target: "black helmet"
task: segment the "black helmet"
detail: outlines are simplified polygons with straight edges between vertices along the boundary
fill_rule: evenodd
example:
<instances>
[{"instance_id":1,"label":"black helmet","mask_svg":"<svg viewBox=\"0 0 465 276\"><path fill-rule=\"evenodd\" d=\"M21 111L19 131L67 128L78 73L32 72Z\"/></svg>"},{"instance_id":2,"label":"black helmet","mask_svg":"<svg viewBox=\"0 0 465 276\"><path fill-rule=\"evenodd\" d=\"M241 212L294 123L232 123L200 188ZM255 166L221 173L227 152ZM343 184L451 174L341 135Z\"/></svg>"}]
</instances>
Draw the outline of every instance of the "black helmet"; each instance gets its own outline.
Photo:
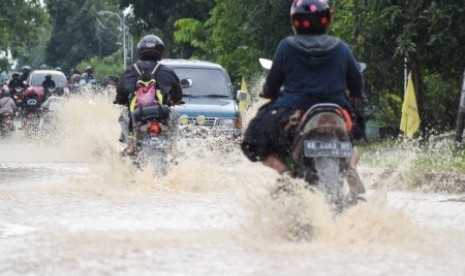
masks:
<instances>
[{"instance_id":1,"label":"black helmet","mask_svg":"<svg viewBox=\"0 0 465 276\"><path fill-rule=\"evenodd\" d=\"M160 60L162 55L163 55L164 49L164 44L162 40L158 37L154 35L147 35L142 38L139 42L137 46L138 57L143 60L146 59L153 59Z\"/></svg>"},{"instance_id":2,"label":"black helmet","mask_svg":"<svg viewBox=\"0 0 465 276\"><path fill-rule=\"evenodd\" d=\"M331 10L326 0L294 0L290 11L291 23L295 33L298 34L325 34L331 21Z\"/></svg>"}]
</instances>

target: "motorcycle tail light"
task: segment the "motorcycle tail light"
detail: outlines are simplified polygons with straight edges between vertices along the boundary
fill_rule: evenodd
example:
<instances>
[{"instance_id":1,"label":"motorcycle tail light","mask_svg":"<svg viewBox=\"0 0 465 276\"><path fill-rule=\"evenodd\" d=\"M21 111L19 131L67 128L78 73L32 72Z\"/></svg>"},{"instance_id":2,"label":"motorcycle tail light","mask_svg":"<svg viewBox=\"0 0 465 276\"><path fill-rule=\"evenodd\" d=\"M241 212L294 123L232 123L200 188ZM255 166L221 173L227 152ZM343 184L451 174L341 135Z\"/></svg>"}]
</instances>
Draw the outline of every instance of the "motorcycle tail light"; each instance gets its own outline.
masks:
<instances>
[{"instance_id":1,"label":"motorcycle tail light","mask_svg":"<svg viewBox=\"0 0 465 276\"><path fill-rule=\"evenodd\" d=\"M158 135L158 134L160 131L160 127L158 123L159 122L151 122L150 125L150 129L149 127L150 133L153 136Z\"/></svg>"}]
</instances>

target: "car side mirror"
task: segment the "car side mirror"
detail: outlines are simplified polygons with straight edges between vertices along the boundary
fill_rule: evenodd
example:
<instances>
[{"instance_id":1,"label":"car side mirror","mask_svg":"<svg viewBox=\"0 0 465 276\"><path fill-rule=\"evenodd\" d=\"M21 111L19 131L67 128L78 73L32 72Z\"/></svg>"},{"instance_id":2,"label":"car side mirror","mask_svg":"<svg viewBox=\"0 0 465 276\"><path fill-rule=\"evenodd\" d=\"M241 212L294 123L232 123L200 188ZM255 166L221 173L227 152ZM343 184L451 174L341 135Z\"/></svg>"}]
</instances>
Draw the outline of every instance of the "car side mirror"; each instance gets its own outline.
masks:
<instances>
[{"instance_id":1,"label":"car side mirror","mask_svg":"<svg viewBox=\"0 0 465 276\"><path fill-rule=\"evenodd\" d=\"M180 85L182 89L191 87L193 83L192 79L188 78L184 78L186 79L183 79L180 81Z\"/></svg>"},{"instance_id":2,"label":"car side mirror","mask_svg":"<svg viewBox=\"0 0 465 276\"><path fill-rule=\"evenodd\" d=\"M237 101L243 101L247 100L247 96L248 96L247 92L240 90L238 90L236 96Z\"/></svg>"}]
</instances>

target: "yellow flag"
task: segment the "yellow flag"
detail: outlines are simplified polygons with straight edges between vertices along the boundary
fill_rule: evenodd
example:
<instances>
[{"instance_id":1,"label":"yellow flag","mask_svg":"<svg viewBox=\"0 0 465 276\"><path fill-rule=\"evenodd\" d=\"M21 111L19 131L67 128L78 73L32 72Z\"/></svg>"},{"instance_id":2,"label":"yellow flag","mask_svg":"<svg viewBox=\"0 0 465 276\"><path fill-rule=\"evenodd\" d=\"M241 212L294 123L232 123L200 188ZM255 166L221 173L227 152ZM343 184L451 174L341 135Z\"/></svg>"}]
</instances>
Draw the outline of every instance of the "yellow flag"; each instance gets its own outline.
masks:
<instances>
[{"instance_id":1,"label":"yellow flag","mask_svg":"<svg viewBox=\"0 0 465 276\"><path fill-rule=\"evenodd\" d=\"M402 108L402 114L400 126L400 130L404 131L405 135L410 138L412 138L415 132L419 129L420 123L420 119L416 99L414 85L412 79L411 72L408 76L407 84L407 88L405 92L403 105Z\"/></svg>"},{"instance_id":2,"label":"yellow flag","mask_svg":"<svg viewBox=\"0 0 465 276\"><path fill-rule=\"evenodd\" d=\"M247 99L245 100L241 100L239 103L239 109L241 113L245 112L248 107L250 104L250 98L248 94L248 90L247 85L244 78L242 78L241 86L240 90L247 93Z\"/></svg>"}]
</instances>

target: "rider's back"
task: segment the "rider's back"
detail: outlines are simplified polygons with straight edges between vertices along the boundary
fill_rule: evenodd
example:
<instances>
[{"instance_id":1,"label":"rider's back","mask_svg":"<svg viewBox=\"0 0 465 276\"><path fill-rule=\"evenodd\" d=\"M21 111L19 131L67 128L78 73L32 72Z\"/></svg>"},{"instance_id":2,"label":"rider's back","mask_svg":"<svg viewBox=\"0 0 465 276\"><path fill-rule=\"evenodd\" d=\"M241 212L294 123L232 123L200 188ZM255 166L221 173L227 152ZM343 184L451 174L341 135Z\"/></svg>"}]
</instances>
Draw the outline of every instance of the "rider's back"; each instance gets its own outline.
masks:
<instances>
[{"instance_id":1,"label":"rider's back","mask_svg":"<svg viewBox=\"0 0 465 276\"><path fill-rule=\"evenodd\" d=\"M363 86L362 77L358 70L358 66L350 50L346 44L339 40L326 34L298 35L284 38L279 44L273 60L273 65L266 80L264 89L266 94L271 97L279 95L275 102L275 106L301 109L305 110L317 103L327 102L334 103L346 108L346 88L351 91L352 96L359 97Z\"/></svg>"}]
</instances>

